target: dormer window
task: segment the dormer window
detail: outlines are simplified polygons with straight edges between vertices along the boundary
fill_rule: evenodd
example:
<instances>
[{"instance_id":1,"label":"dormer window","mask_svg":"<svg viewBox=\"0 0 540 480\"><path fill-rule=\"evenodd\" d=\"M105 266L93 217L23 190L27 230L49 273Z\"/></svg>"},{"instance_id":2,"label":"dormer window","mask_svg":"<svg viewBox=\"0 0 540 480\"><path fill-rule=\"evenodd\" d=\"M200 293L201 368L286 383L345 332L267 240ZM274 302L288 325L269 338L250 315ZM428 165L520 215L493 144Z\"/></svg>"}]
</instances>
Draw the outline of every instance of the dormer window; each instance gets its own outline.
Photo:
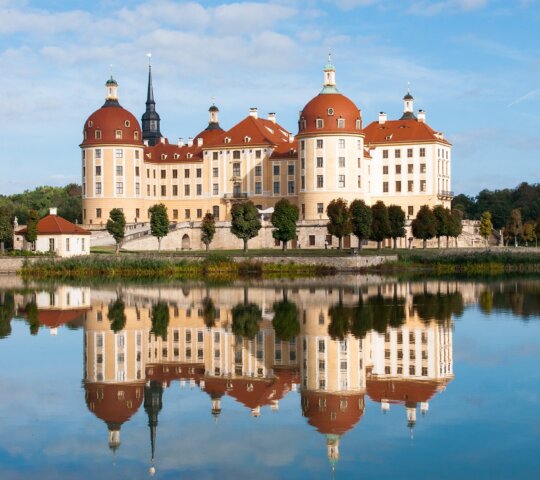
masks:
<instances>
[{"instance_id":1,"label":"dormer window","mask_svg":"<svg viewBox=\"0 0 540 480\"><path fill-rule=\"evenodd\" d=\"M192 153L189 153L185 156L189 159L191 159L193 155Z\"/></svg>"},{"instance_id":2,"label":"dormer window","mask_svg":"<svg viewBox=\"0 0 540 480\"><path fill-rule=\"evenodd\" d=\"M337 124L338 128L345 128L345 120L346 119L340 118L337 120Z\"/></svg>"},{"instance_id":3,"label":"dormer window","mask_svg":"<svg viewBox=\"0 0 540 480\"><path fill-rule=\"evenodd\" d=\"M122 131L120 130L116 130L115 133L115 138L118 139L122 139Z\"/></svg>"},{"instance_id":4,"label":"dormer window","mask_svg":"<svg viewBox=\"0 0 540 480\"><path fill-rule=\"evenodd\" d=\"M138 140L139 138L139 133L140 132L136 131L134 133L134 140Z\"/></svg>"},{"instance_id":5,"label":"dormer window","mask_svg":"<svg viewBox=\"0 0 540 480\"><path fill-rule=\"evenodd\" d=\"M393 134L389 134L391 135L388 135L384 138L387 140L391 140L393 136Z\"/></svg>"},{"instance_id":6,"label":"dormer window","mask_svg":"<svg viewBox=\"0 0 540 480\"><path fill-rule=\"evenodd\" d=\"M128 120L127 119L124 123L125 127L130 127L130 121Z\"/></svg>"},{"instance_id":7,"label":"dormer window","mask_svg":"<svg viewBox=\"0 0 540 480\"><path fill-rule=\"evenodd\" d=\"M175 160L179 158L179 154L175 153L173 156L173 157Z\"/></svg>"},{"instance_id":8,"label":"dormer window","mask_svg":"<svg viewBox=\"0 0 540 480\"><path fill-rule=\"evenodd\" d=\"M324 127L324 123L323 119L318 118L317 120L316 118L316 128L318 129L322 129Z\"/></svg>"},{"instance_id":9,"label":"dormer window","mask_svg":"<svg viewBox=\"0 0 540 480\"><path fill-rule=\"evenodd\" d=\"M224 142L225 143L229 143L231 142L231 138L229 137L225 137Z\"/></svg>"},{"instance_id":10,"label":"dormer window","mask_svg":"<svg viewBox=\"0 0 540 480\"><path fill-rule=\"evenodd\" d=\"M95 139L99 139L97 140L101 139L101 132L100 130L96 130L95 133Z\"/></svg>"},{"instance_id":11,"label":"dormer window","mask_svg":"<svg viewBox=\"0 0 540 480\"><path fill-rule=\"evenodd\" d=\"M166 154L162 154L161 156L161 160L166 160L167 156Z\"/></svg>"},{"instance_id":12,"label":"dormer window","mask_svg":"<svg viewBox=\"0 0 540 480\"><path fill-rule=\"evenodd\" d=\"M361 129L361 123L360 119L357 119L356 122L356 129Z\"/></svg>"},{"instance_id":13,"label":"dormer window","mask_svg":"<svg viewBox=\"0 0 540 480\"><path fill-rule=\"evenodd\" d=\"M306 121L307 120L303 119L301 121L301 128L302 130L306 129L307 125Z\"/></svg>"},{"instance_id":14,"label":"dormer window","mask_svg":"<svg viewBox=\"0 0 540 480\"><path fill-rule=\"evenodd\" d=\"M251 139L249 136L245 136L244 139L244 143L249 143Z\"/></svg>"},{"instance_id":15,"label":"dormer window","mask_svg":"<svg viewBox=\"0 0 540 480\"><path fill-rule=\"evenodd\" d=\"M328 108L327 112L329 116L333 116L334 114L334 109L332 108Z\"/></svg>"}]
</instances>

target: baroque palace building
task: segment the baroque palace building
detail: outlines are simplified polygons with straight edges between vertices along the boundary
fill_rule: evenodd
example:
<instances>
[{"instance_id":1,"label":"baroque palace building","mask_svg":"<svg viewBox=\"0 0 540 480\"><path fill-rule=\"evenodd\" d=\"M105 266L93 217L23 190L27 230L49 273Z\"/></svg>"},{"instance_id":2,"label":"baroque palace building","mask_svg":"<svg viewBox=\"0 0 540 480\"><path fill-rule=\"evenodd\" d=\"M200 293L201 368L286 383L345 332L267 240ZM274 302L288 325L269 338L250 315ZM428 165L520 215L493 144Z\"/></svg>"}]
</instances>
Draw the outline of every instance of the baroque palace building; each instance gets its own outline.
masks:
<instances>
[{"instance_id":1,"label":"baroque palace building","mask_svg":"<svg viewBox=\"0 0 540 480\"><path fill-rule=\"evenodd\" d=\"M330 60L324 69L324 79L322 91L307 103L300 113L296 137L279 124L273 112L263 119L255 107L249 110L249 115L226 131L219 125L219 109L214 105L209 108L209 125L193 138L172 143L161 134L160 119L154 99L151 66L149 70L146 110L142 117L142 130L135 116L121 106L118 100L118 84L112 77L106 82L106 102L86 120L83 131L82 154L83 222L87 228L103 229L112 208L122 208L130 225L148 222L148 207L161 202L167 206L170 220L175 223L200 221L207 212L213 213L217 221L226 222L230 219L231 203L251 199L260 210L270 209L279 199L286 198L299 207L301 224L308 228L326 218L326 207L331 200L340 197L350 202L358 197L370 205L379 200L402 207L410 220L422 205L450 207L451 197L451 145L440 132L433 130L426 122L425 111L414 112L412 95L408 92L404 98L404 112L398 120L389 120L382 111L377 120L364 127L360 109L336 88L336 71ZM316 246L310 239L304 246Z\"/></svg>"}]
</instances>

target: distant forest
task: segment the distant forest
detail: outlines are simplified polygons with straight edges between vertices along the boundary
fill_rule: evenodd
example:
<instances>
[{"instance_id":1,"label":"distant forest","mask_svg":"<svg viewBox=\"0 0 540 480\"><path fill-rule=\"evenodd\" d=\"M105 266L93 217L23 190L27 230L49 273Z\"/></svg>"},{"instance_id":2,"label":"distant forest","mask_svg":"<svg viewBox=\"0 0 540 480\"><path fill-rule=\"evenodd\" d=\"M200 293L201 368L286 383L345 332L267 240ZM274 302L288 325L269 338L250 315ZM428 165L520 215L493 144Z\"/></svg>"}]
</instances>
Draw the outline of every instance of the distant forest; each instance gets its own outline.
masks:
<instances>
[{"instance_id":1,"label":"distant forest","mask_svg":"<svg viewBox=\"0 0 540 480\"><path fill-rule=\"evenodd\" d=\"M540 184L529 184L524 182L515 188L510 188L499 190L490 190L484 189L475 197L462 194L455 196L452 202L452 208L459 209L463 211L465 219L473 219L478 220L483 212L487 211L491 212L493 227L498 230L505 226L513 209L520 209L523 222L536 221L540 220Z\"/></svg>"},{"instance_id":2,"label":"distant forest","mask_svg":"<svg viewBox=\"0 0 540 480\"><path fill-rule=\"evenodd\" d=\"M11 219L16 216L19 224L25 225L30 211L34 210L38 211L40 217L45 216L51 207L57 207L59 215L74 223L82 223L82 210L81 187L76 184L70 184L64 187L56 187L46 186L38 187L33 190L27 190L23 193L6 196L0 194L0 208L3 212L7 212Z\"/></svg>"}]
</instances>

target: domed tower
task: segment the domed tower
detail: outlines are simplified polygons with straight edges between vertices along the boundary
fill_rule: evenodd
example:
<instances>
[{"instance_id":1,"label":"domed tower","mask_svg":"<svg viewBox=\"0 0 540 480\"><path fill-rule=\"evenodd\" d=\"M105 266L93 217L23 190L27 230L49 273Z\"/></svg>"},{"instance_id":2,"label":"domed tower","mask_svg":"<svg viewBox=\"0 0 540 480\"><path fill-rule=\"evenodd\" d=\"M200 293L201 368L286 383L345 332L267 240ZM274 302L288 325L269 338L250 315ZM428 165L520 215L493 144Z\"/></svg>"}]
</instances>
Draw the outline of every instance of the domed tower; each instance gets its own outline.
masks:
<instances>
[{"instance_id":1,"label":"domed tower","mask_svg":"<svg viewBox=\"0 0 540 480\"><path fill-rule=\"evenodd\" d=\"M417 120L416 116L414 114L414 99L409 90L408 90L406 94L403 98L404 104L404 109L403 114L400 119L401 120Z\"/></svg>"},{"instance_id":2,"label":"domed tower","mask_svg":"<svg viewBox=\"0 0 540 480\"><path fill-rule=\"evenodd\" d=\"M324 79L322 91L305 105L300 113L298 134L300 166L300 182L299 199L301 218L311 220L326 218L326 207L331 200L340 197L350 201L363 196L365 183L362 179L362 173L364 154L364 136L362 130L361 112L353 101L339 92L336 86L336 71L329 56L328 64L324 68Z\"/></svg>"},{"instance_id":3,"label":"domed tower","mask_svg":"<svg viewBox=\"0 0 540 480\"><path fill-rule=\"evenodd\" d=\"M143 164L144 148L141 129L137 119L119 104L117 91L118 85L112 74L105 84L106 90L105 104L86 119L83 129L83 141L80 146L82 150L83 223L87 228L102 229L107 221L111 208L123 208L127 223L135 223L147 215L143 206L142 192L143 188Z\"/></svg>"},{"instance_id":4,"label":"domed tower","mask_svg":"<svg viewBox=\"0 0 540 480\"><path fill-rule=\"evenodd\" d=\"M143 141L147 142L149 146L153 146L160 142L162 135L160 131L160 117L155 108L156 104L154 98L152 78L151 64L149 61L148 84L147 91L146 110L141 119L142 121L142 129Z\"/></svg>"}]
</instances>

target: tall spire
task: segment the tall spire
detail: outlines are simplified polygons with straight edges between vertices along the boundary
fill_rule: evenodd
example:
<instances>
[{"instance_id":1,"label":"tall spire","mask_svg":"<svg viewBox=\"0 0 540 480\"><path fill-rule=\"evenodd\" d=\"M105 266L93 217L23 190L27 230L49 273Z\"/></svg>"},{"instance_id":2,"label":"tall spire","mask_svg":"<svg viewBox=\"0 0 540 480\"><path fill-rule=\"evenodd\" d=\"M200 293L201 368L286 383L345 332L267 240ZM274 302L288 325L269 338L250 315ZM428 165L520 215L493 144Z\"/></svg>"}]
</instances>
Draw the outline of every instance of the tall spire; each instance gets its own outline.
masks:
<instances>
[{"instance_id":1,"label":"tall spire","mask_svg":"<svg viewBox=\"0 0 540 480\"><path fill-rule=\"evenodd\" d=\"M147 55L149 60L148 71L148 84L147 91L146 110L142 117L142 129L143 141L147 141L148 145L152 146L160 142L162 136L160 130L160 118L155 108L155 102L154 98L152 77L151 56L152 56L149 52Z\"/></svg>"}]
</instances>

